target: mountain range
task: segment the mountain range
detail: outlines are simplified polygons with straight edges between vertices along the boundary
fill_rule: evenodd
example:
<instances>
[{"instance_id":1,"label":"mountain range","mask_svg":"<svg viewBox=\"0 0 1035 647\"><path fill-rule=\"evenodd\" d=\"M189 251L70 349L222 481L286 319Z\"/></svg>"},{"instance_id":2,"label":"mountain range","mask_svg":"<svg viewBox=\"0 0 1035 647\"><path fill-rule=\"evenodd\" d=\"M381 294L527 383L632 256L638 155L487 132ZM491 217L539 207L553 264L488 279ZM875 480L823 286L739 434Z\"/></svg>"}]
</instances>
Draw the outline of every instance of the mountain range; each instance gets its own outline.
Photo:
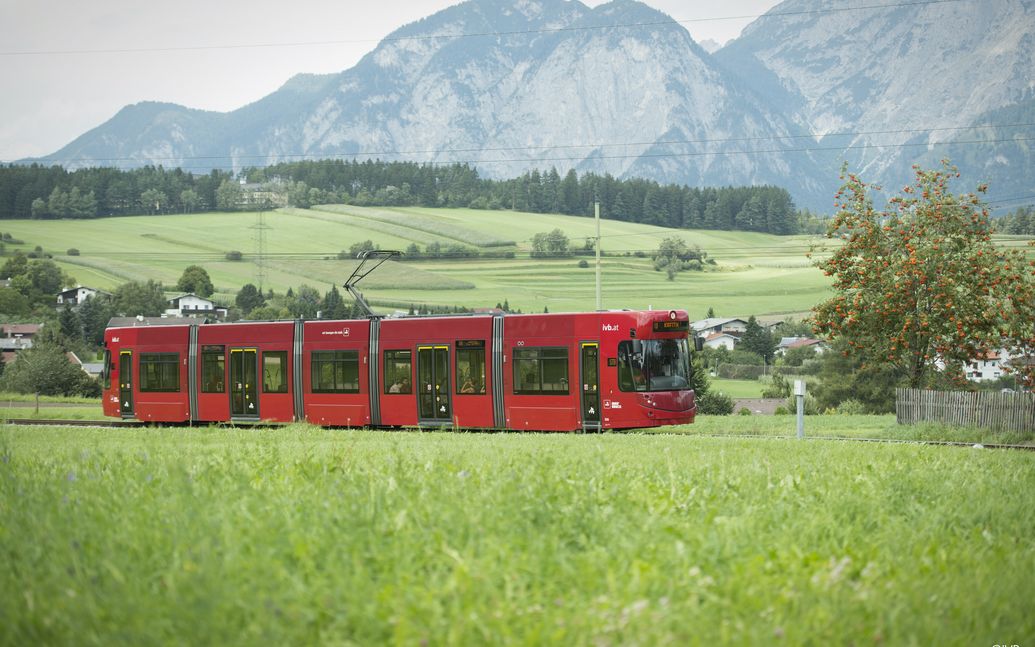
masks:
<instances>
[{"instance_id":1,"label":"mountain range","mask_svg":"<svg viewBox=\"0 0 1035 647\"><path fill-rule=\"evenodd\" d=\"M989 181L993 198L1032 196L1035 173L1035 0L932 0L860 7L833 7L825 0L785 0L749 25L741 36L711 54L695 42L679 22L635 0L615 0L591 9L577 0L469 0L396 30L351 69L328 75L298 75L263 99L228 113L194 110L174 104L149 102L132 105L41 161L75 167L102 165L129 167L158 164L200 171L215 167L239 169L284 161L337 157L442 163L469 162L485 177L514 177L531 168L588 171L696 186L774 184L787 188L800 206L829 209L842 163L892 190L908 183L911 164L934 165L947 156L960 167L968 187Z\"/></svg>"}]
</instances>

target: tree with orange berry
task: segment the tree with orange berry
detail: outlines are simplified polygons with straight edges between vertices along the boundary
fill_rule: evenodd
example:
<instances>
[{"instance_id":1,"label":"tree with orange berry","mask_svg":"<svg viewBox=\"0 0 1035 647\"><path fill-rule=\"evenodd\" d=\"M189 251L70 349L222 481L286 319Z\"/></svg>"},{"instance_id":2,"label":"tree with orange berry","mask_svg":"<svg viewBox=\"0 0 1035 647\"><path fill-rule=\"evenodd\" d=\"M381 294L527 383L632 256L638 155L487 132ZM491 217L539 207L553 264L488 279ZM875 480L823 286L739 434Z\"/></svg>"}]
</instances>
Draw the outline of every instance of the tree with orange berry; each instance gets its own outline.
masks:
<instances>
[{"instance_id":1,"label":"tree with orange berry","mask_svg":"<svg viewBox=\"0 0 1035 647\"><path fill-rule=\"evenodd\" d=\"M881 210L875 208L868 191L874 187L842 169L843 185L836 196L837 211L825 235L841 243L830 256L815 262L833 281L834 297L814 307L813 323L818 334L844 342L848 351L868 364L893 366L911 388L921 388L948 374L961 378L966 365L1003 346L1016 354L1030 354L1035 345L1032 327L1035 316L1035 269L1022 252L999 249L993 243L988 211L979 197L987 188L979 185L976 193L956 194L949 189L950 181L960 177L957 169L944 160L941 170L924 170L914 165L915 180Z\"/></svg>"}]
</instances>

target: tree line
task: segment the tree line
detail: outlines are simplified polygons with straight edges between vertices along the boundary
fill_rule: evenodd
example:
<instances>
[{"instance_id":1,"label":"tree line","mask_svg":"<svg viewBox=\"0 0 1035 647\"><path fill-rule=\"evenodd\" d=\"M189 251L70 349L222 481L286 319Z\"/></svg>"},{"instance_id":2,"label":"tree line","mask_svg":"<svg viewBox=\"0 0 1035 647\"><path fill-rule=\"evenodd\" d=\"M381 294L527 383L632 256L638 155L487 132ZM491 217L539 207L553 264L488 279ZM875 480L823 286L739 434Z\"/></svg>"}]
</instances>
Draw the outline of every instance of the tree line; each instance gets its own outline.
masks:
<instances>
[{"instance_id":1,"label":"tree line","mask_svg":"<svg viewBox=\"0 0 1035 647\"><path fill-rule=\"evenodd\" d=\"M739 230L786 234L796 233L799 229L797 211L789 193L783 188L772 186L701 188L676 185L664 185L646 179L617 179L610 174L578 173L571 169L562 177L554 167L545 172L533 170L513 179L499 180L480 178L476 170L465 163L442 166L401 162L325 160L284 163L250 171L247 175L250 183L284 181L289 183L288 199L291 206L308 207L315 203L307 200L312 188L334 194L340 202L365 206L465 207L474 209L507 210L592 217L598 200L603 218L678 228Z\"/></svg>"},{"instance_id":2,"label":"tree line","mask_svg":"<svg viewBox=\"0 0 1035 647\"><path fill-rule=\"evenodd\" d=\"M127 170L108 168L68 169L38 165L0 165L0 218L78 218L253 209L260 205L307 207L323 203L344 203L365 206L459 207L553 213L587 217L594 215L594 203L599 201L603 218L678 228L758 231L776 234L793 234L801 230L797 211L787 190L775 186L700 188L662 184L646 179L617 179L609 174L568 172L562 177L554 167L546 171L532 170L514 179L496 180L479 177L477 170L466 164L437 165L400 162L325 160L286 163L245 171L245 187L231 173L215 170L202 176L161 166Z\"/></svg>"},{"instance_id":3,"label":"tree line","mask_svg":"<svg viewBox=\"0 0 1035 647\"><path fill-rule=\"evenodd\" d=\"M1020 207L1014 211L999 218L996 224L997 233L1013 235L1024 235L1035 236L1035 208L1029 207Z\"/></svg>"}]
</instances>

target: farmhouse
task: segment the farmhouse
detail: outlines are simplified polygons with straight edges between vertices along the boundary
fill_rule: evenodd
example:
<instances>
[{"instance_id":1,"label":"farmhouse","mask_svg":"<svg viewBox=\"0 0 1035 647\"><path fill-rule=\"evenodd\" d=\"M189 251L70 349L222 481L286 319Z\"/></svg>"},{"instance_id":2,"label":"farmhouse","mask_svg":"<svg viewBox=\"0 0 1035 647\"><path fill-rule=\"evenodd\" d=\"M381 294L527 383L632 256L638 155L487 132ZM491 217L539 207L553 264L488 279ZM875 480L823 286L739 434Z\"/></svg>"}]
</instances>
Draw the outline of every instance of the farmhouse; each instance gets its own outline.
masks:
<instances>
[{"instance_id":1,"label":"farmhouse","mask_svg":"<svg viewBox=\"0 0 1035 647\"><path fill-rule=\"evenodd\" d=\"M27 349L32 348L33 344L32 338L42 329L43 324L2 324L0 328L0 352L4 364L8 364L14 361L17 352Z\"/></svg>"},{"instance_id":2,"label":"farmhouse","mask_svg":"<svg viewBox=\"0 0 1035 647\"><path fill-rule=\"evenodd\" d=\"M1010 358L1004 350L995 350L983 353L969 363L965 370L967 378L973 381L979 382L993 380L1000 378L1004 373L1003 364Z\"/></svg>"},{"instance_id":3,"label":"farmhouse","mask_svg":"<svg viewBox=\"0 0 1035 647\"><path fill-rule=\"evenodd\" d=\"M733 350L735 346L739 341L739 337L733 335L728 333L716 332L709 334L703 338L703 344L705 348L716 348L723 347L729 350Z\"/></svg>"},{"instance_id":4,"label":"farmhouse","mask_svg":"<svg viewBox=\"0 0 1035 647\"><path fill-rule=\"evenodd\" d=\"M828 350L827 344L821 340L807 337L782 337L776 349L775 353L780 356L784 355L786 351L798 348L812 348L816 354L820 354Z\"/></svg>"},{"instance_id":5,"label":"farmhouse","mask_svg":"<svg viewBox=\"0 0 1035 647\"><path fill-rule=\"evenodd\" d=\"M57 295L57 305L61 306L67 304L74 306L81 305L86 299L99 295L111 296L110 294L101 290L85 286L80 285L75 287L64 290Z\"/></svg>"},{"instance_id":6,"label":"farmhouse","mask_svg":"<svg viewBox=\"0 0 1035 647\"><path fill-rule=\"evenodd\" d=\"M164 316L171 317L198 316L224 318L227 313L226 309L217 307L213 301L193 294L185 294L168 300L171 307L164 312Z\"/></svg>"},{"instance_id":7,"label":"farmhouse","mask_svg":"<svg viewBox=\"0 0 1035 647\"><path fill-rule=\"evenodd\" d=\"M728 333L738 336L747 331L747 321L739 318L708 318L701 320L692 322L691 326L695 334L700 337L705 338L709 335L715 333Z\"/></svg>"}]
</instances>

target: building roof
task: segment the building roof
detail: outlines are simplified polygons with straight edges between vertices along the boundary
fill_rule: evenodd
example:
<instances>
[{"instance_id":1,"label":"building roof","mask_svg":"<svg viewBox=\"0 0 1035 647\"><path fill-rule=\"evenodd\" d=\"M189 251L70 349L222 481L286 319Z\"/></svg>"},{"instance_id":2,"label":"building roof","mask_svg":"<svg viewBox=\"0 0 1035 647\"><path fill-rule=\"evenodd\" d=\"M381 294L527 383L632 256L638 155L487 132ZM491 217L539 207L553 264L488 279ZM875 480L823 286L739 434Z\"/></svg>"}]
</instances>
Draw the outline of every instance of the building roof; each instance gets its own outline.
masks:
<instances>
[{"instance_id":1,"label":"building roof","mask_svg":"<svg viewBox=\"0 0 1035 647\"><path fill-rule=\"evenodd\" d=\"M111 294L99 289L86 286L80 285L65 289L58 293L58 295L72 294L76 293L80 290L87 290L96 293Z\"/></svg>"},{"instance_id":2,"label":"building roof","mask_svg":"<svg viewBox=\"0 0 1035 647\"><path fill-rule=\"evenodd\" d=\"M724 325L731 322L740 322L746 324L746 320L738 318L707 318L702 320L696 321L691 324L693 329L698 332L706 329Z\"/></svg>"},{"instance_id":3,"label":"building roof","mask_svg":"<svg viewBox=\"0 0 1035 647\"><path fill-rule=\"evenodd\" d=\"M166 300L170 303L188 297L192 297L196 299L210 303L214 303L211 299L205 298L193 293L187 293Z\"/></svg>"},{"instance_id":4,"label":"building roof","mask_svg":"<svg viewBox=\"0 0 1035 647\"><path fill-rule=\"evenodd\" d=\"M790 349L805 347L809 347L818 345L823 344L822 340L809 338L800 338L786 346L785 348Z\"/></svg>"},{"instance_id":5,"label":"building roof","mask_svg":"<svg viewBox=\"0 0 1035 647\"><path fill-rule=\"evenodd\" d=\"M708 335L703 339L706 341L712 341L723 337L727 337L735 341L739 341L739 337L735 335L729 333L723 332L716 332Z\"/></svg>"},{"instance_id":6,"label":"building roof","mask_svg":"<svg viewBox=\"0 0 1035 647\"><path fill-rule=\"evenodd\" d=\"M27 335L34 335L38 333L44 324L4 324L0 326L0 331L4 336Z\"/></svg>"},{"instance_id":7,"label":"building roof","mask_svg":"<svg viewBox=\"0 0 1035 647\"><path fill-rule=\"evenodd\" d=\"M181 325L186 325L198 321L179 317L114 317L108 321L107 327L133 327L156 326Z\"/></svg>"},{"instance_id":8,"label":"building roof","mask_svg":"<svg viewBox=\"0 0 1035 647\"><path fill-rule=\"evenodd\" d=\"M810 338L799 336L791 336L789 337L781 337L780 341L777 346L777 348L787 348L796 343L802 340L808 339Z\"/></svg>"}]
</instances>

